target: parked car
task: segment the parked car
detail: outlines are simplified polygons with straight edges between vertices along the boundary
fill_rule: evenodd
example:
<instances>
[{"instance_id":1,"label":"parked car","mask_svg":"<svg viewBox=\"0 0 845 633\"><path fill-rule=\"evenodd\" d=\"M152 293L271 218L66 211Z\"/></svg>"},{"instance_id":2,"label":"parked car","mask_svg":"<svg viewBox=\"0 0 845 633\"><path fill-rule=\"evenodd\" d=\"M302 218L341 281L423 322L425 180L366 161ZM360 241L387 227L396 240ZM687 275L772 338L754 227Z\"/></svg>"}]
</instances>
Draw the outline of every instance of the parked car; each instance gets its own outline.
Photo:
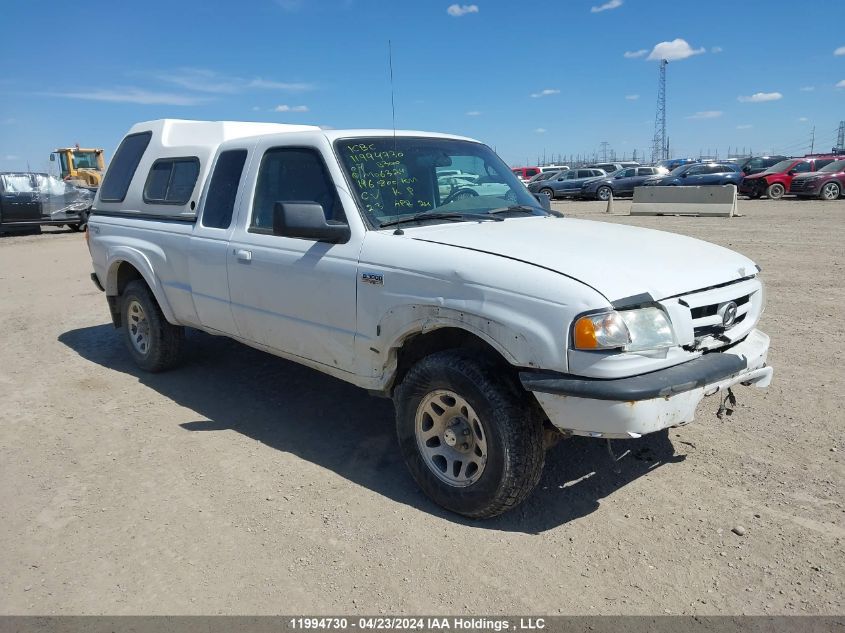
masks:
<instances>
[{"instance_id":1,"label":"parked car","mask_svg":"<svg viewBox=\"0 0 845 633\"><path fill-rule=\"evenodd\" d=\"M621 169L639 166L640 164L636 162L625 161L621 162L597 163L584 166L589 169L602 169L607 175L611 175Z\"/></svg>"},{"instance_id":2,"label":"parked car","mask_svg":"<svg viewBox=\"0 0 845 633\"><path fill-rule=\"evenodd\" d=\"M73 230L81 230L85 226L93 199L93 194L90 190L72 185L45 173L23 172L0 172L0 231L47 225L66 225Z\"/></svg>"},{"instance_id":3,"label":"parked car","mask_svg":"<svg viewBox=\"0 0 845 633\"><path fill-rule=\"evenodd\" d=\"M595 168L579 168L560 173L555 178L529 183L528 188L530 192L546 195L551 200L568 197L580 197L582 186L591 179L603 177L607 175L603 170Z\"/></svg>"},{"instance_id":4,"label":"parked car","mask_svg":"<svg viewBox=\"0 0 845 633\"><path fill-rule=\"evenodd\" d=\"M691 158L675 158L673 159L668 159L660 161L654 166L666 168L665 169L670 172L678 167L694 163L699 162L697 159Z\"/></svg>"},{"instance_id":5,"label":"parked car","mask_svg":"<svg viewBox=\"0 0 845 633\"><path fill-rule=\"evenodd\" d=\"M775 155L770 156L761 156L748 158L738 163L741 171L747 176L762 172L781 161L787 159L787 156Z\"/></svg>"},{"instance_id":6,"label":"parked car","mask_svg":"<svg viewBox=\"0 0 845 633\"><path fill-rule=\"evenodd\" d=\"M666 175L645 180L641 185L646 186L695 186L732 184L738 186L742 178L742 173L735 163L713 163L694 163L679 166Z\"/></svg>"},{"instance_id":7,"label":"parked car","mask_svg":"<svg viewBox=\"0 0 845 633\"><path fill-rule=\"evenodd\" d=\"M817 171L838 159L845 158L845 156L826 155L798 158L792 158L781 161L760 173L743 178L739 187L739 192L753 199L765 196L771 199L780 199L790 188L791 182L794 176Z\"/></svg>"},{"instance_id":8,"label":"parked car","mask_svg":"<svg viewBox=\"0 0 845 633\"><path fill-rule=\"evenodd\" d=\"M519 178L520 182L521 181L525 184L534 176L541 172L540 167L515 167L510 170Z\"/></svg>"},{"instance_id":9,"label":"parked car","mask_svg":"<svg viewBox=\"0 0 845 633\"><path fill-rule=\"evenodd\" d=\"M606 201L610 196L619 197L633 195L634 188L643 184L648 179L668 173L664 168L656 167L629 167L617 171L607 177L590 180L581 187L580 197L596 199Z\"/></svg>"},{"instance_id":10,"label":"parked car","mask_svg":"<svg viewBox=\"0 0 845 633\"><path fill-rule=\"evenodd\" d=\"M791 181L789 192L800 197L817 197L823 200L837 200L845 190L845 160L837 160L823 167L818 171L805 174L797 175Z\"/></svg>"},{"instance_id":11,"label":"parked car","mask_svg":"<svg viewBox=\"0 0 845 633\"><path fill-rule=\"evenodd\" d=\"M690 422L704 394L724 394L741 385L768 386L774 370L766 364L770 338L755 328L765 306L758 265L732 250L684 236L637 227L559 217L547 213L488 146L468 138L398 130L324 130L314 126L160 120L136 124L121 142L98 192L88 230L94 284L105 293L109 312L133 361L145 372L164 371L180 362L186 326L225 336L394 399L399 453L422 490L443 508L475 518L495 516L521 503L540 481L546 451L555 433L601 438L633 438ZM507 185L507 193L446 202L440 198L434 168L454 163ZM314 440L330 445L341 420L328 418ZM302 387L268 380L265 386L277 398ZM278 423L297 424L295 414ZM225 358L206 359L225 367Z\"/></svg>"},{"instance_id":12,"label":"parked car","mask_svg":"<svg viewBox=\"0 0 845 633\"><path fill-rule=\"evenodd\" d=\"M566 165L557 165L554 164L550 165L546 165L541 167L541 172L555 172L566 171L570 169L570 167Z\"/></svg>"},{"instance_id":13,"label":"parked car","mask_svg":"<svg viewBox=\"0 0 845 633\"><path fill-rule=\"evenodd\" d=\"M505 195L509 190L508 185L503 182L482 181L478 175L465 173L452 176L439 176L438 184L441 200L458 200L475 197L480 195L491 196Z\"/></svg>"}]
</instances>

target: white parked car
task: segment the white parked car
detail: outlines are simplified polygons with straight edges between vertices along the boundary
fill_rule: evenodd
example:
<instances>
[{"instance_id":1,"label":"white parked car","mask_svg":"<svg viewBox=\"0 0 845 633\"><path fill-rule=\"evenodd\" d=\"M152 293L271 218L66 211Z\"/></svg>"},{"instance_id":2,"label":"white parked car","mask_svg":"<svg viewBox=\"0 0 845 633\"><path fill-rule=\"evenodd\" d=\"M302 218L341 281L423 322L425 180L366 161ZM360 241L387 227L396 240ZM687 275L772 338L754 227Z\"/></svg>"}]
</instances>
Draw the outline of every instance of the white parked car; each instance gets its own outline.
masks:
<instances>
[{"instance_id":1,"label":"white parked car","mask_svg":"<svg viewBox=\"0 0 845 633\"><path fill-rule=\"evenodd\" d=\"M522 502L540 479L548 439L554 434L631 439L690 422L703 396L725 393L737 384L768 386L773 370L765 363L770 339L755 327L765 307L758 266L742 255L699 240L653 230L560 217L547 212L489 147L469 138L421 132L382 130L323 130L310 126L162 120L136 124L118 148L96 197L88 235L96 285L105 290L111 316L136 364L148 371L168 370L179 361L186 326L224 335L394 399L399 449L419 486L441 506L471 517L492 517ZM501 186L468 198L443 197L436 169L455 168Z\"/></svg>"},{"instance_id":2,"label":"white parked car","mask_svg":"<svg viewBox=\"0 0 845 633\"><path fill-rule=\"evenodd\" d=\"M453 176L442 176L438 178L438 184L441 200L458 200L482 195L487 196L507 196L510 190L509 185L501 182L491 182L481 181L480 176L473 174L462 174Z\"/></svg>"}]
</instances>

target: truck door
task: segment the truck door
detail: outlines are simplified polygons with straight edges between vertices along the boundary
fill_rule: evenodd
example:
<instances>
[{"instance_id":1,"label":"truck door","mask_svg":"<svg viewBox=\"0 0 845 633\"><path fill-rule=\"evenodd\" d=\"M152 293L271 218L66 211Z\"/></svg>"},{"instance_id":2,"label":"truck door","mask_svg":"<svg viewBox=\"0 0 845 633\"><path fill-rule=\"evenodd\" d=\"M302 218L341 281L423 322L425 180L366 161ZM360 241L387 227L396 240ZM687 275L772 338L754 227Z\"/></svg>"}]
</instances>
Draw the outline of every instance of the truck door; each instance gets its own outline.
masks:
<instances>
[{"instance_id":1,"label":"truck door","mask_svg":"<svg viewBox=\"0 0 845 633\"><path fill-rule=\"evenodd\" d=\"M234 228L233 215L241 185L245 165L248 153L247 149L236 148L222 151L215 162L208 185L200 202L200 214L190 241L189 266L191 293L200 325L236 337L237 332L230 304L227 265L229 243Z\"/></svg>"},{"instance_id":2,"label":"truck door","mask_svg":"<svg viewBox=\"0 0 845 633\"><path fill-rule=\"evenodd\" d=\"M241 337L285 354L307 359L349 372L353 370L356 317L356 275L360 243L354 238L344 245L273 235L273 210L276 202L314 202L322 205L327 219L346 221L346 215L322 154L315 146L259 148L249 172L248 181L255 184L252 197L241 200L241 218L233 234L227 257L231 303L237 329Z\"/></svg>"}]
</instances>

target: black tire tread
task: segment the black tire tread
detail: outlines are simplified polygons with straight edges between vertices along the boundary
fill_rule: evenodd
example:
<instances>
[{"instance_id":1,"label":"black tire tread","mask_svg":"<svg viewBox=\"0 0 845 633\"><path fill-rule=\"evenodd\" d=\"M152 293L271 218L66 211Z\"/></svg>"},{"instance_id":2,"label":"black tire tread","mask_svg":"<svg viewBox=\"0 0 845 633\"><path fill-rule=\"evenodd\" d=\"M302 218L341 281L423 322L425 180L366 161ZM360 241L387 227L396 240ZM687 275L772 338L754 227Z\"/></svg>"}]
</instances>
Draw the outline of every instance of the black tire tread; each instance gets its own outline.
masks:
<instances>
[{"instance_id":1,"label":"black tire tread","mask_svg":"<svg viewBox=\"0 0 845 633\"><path fill-rule=\"evenodd\" d=\"M182 358L184 348L185 334L183 327L173 325L166 320L156 300L146 283L141 280L134 280L127 284L121 297L121 314L122 324L126 344L136 363L140 368L152 373L156 373L164 371L178 365ZM129 340L127 322L127 308L129 301L133 296L139 300L150 323L152 340L150 352L145 358L137 353Z\"/></svg>"},{"instance_id":2,"label":"black tire tread","mask_svg":"<svg viewBox=\"0 0 845 633\"><path fill-rule=\"evenodd\" d=\"M495 494L485 506L472 509L460 508L460 489L455 489L455 503L441 504L449 509L474 519L491 518L516 507L530 495L538 483L542 474L546 454L542 426L524 391L519 387L494 364L480 359L463 350L449 350L430 355L412 367L394 394L397 413L397 427L402 424L402 416L409 415L412 424L415 411L407 411L404 405L415 388L424 389L434 375L441 375L444 370L458 372L476 385L497 419L504 422L497 427L509 457L505 461L505 468ZM417 478L412 469L411 473L426 493L431 496L424 483Z\"/></svg>"}]
</instances>

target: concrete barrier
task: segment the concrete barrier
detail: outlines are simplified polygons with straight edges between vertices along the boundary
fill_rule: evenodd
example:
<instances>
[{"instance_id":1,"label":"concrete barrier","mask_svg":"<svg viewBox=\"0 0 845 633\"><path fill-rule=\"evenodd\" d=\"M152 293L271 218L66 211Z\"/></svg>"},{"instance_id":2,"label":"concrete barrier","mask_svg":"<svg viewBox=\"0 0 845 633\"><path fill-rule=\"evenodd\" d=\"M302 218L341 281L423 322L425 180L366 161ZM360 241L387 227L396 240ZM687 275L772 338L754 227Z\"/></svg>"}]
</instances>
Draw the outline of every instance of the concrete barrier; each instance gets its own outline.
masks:
<instances>
[{"instance_id":1,"label":"concrete barrier","mask_svg":"<svg viewBox=\"0 0 845 633\"><path fill-rule=\"evenodd\" d=\"M633 199L630 209L630 215L689 215L713 217L731 217L737 213L737 189L733 184L723 186L644 186L635 188Z\"/></svg>"}]
</instances>

